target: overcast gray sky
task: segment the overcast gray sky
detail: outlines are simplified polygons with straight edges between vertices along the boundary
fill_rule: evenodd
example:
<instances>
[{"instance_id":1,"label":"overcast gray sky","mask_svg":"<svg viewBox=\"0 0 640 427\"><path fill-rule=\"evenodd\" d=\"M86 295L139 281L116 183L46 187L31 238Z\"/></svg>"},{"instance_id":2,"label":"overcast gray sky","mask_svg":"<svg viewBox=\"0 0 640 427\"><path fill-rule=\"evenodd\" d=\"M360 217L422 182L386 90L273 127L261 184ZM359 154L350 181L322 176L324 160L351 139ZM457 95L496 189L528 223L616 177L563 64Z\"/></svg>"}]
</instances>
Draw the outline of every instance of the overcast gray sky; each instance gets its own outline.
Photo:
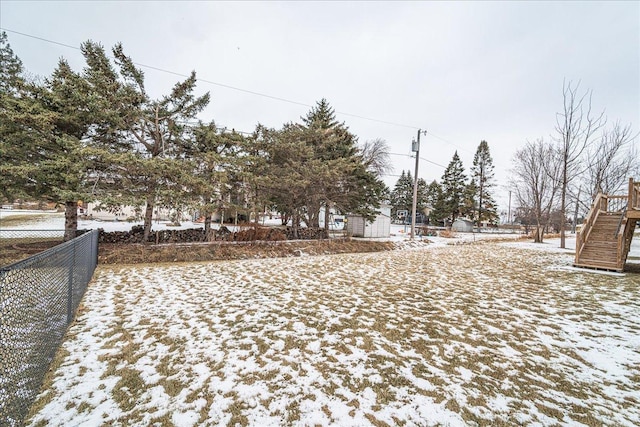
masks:
<instances>
[{"instance_id":1,"label":"overcast gray sky","mask_svg":"<svg viewBox=\"0 0 640 427\"><path fill-rule=\"evenodd\" d=\"M428 181L439 178L457 149L468 172L479 141L487 140L496 165L496 196L506 210L508 173L514 151L528 140L552 137L557 113L562 107L562 80L581 81L581 88L593 90L593 109L605 110L609 120L632 124L637 133L640 122L640 2L177 2L79 2L39 2L0 0L0 26L7 32L11 46L29 72L47 77L63 56L79 71L84 64L80 51L23 35L24 34L78 47L85 40L97 41L110 48L119 41L135 62L186 75L194 69L199 78L222 85L199 82L198 92L210 91L213 101L200 118L250 133L258 122L276 128L305 114L314 103L325 97L361 142L380 137L390 144L396 175L415 166L409 155L418 128L427 129L421 148L420 176ZM151 95L166 94L181 77L143 67ZM221 86L225 85L295 102L286 102ZM384 180L392 188L398 177L390 176Z\"/></svg>"}]
</instances>

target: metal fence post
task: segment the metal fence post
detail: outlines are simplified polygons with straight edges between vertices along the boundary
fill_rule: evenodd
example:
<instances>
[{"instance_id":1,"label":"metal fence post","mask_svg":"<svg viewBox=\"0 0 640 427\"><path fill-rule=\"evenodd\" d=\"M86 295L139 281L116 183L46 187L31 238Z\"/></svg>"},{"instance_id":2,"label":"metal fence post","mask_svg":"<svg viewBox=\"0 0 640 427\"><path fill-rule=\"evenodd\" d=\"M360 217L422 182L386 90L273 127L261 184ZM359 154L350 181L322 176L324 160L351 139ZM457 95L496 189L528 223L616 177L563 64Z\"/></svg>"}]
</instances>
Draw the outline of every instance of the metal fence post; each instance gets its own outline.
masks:
<instances>
[{"instance_id":1,"label":"metal fence post","mask_svg":"<svg viewBox=\"0 0 640 427\"><path fill-rule=\"evenodd\" d=\"M94 235L92 241L93 242L94 260L94 267L97 266L99 259L98 260L99 250L99 240L100 232L99 230L95 230L93 231Z\"/></svg>"},{"instance_id":2,"label":"metal fence post","mask_svg":"<svg viewBox=\"0 0 640 427\"><path fill-rule=\"evenodd\" d=\"M74 242L72 249L72 261L69 267L68 280L68 290L67 313L67 324L70 324L73 318L73 280L75 263L76 253L76 243Z\"/></svg>"}]
</instances>

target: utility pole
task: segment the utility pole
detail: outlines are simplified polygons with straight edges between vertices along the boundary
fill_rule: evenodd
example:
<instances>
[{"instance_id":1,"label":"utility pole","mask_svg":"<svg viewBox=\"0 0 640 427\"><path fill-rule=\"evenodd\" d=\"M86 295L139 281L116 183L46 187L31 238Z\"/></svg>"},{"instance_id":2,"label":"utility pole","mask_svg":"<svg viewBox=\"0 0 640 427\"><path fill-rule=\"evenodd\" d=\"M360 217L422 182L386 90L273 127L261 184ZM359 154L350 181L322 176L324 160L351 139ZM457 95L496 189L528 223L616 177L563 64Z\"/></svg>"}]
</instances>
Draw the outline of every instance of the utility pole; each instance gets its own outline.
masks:
<instances>
[{"instance_id":1,"label":"utility pole","mask_svg":"<svg viewBox=\"0 0 640 427\"><path fill-rule=\"evenodd\" d=\"M414 184L413 189L412 217L411 225L410 240L414 240L415 234L416 211L417 207L417 197L418 175L419 160L420 142L420 137L421 133L427 134L425 129L424 133L420 128L417 133L417 141L415 140L412 141L412 150L415 154L416 158L415 165Z\"/></svg>"}]
</instances>

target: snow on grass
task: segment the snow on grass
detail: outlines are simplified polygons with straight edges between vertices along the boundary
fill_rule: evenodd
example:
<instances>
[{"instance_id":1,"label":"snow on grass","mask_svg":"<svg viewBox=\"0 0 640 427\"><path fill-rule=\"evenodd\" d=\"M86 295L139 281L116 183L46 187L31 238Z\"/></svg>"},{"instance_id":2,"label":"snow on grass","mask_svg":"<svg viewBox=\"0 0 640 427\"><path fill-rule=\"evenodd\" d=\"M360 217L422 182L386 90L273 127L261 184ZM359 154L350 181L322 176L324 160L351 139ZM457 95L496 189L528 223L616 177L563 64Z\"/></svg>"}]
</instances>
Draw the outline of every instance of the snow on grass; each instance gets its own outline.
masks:
<instances>
[{"instance_id":1,"label":"snow on grass","mask_svg":"<svg viewBox=\"0 0 640 427\"><path fill-rule=\"evenodd\" d=\"M568 254L526 250L491 243L480 245L447 246L431 250L403 250L381 253L204 263L100 268L84 299L83 307L64 342L61 361L40 397L29 425L244 425L265 426L288 425L450 425L536 424L541 425L639 425L640 417L640 277L630 274L618 277L576 273L556 268L572 262Z\"/></svg>"},{"instance_id":2,"label":"snow on grass","mask_svg":"<svg viewBox=\"0 0 640 427\"><path fill-rule=\"evenodd\" d=\"M63 231L65 226L64 213L52 211L9 210L5 211L0 210L0 236L2 236L2 229L17 230L58 230ZM133 226L139 225L144 225L142 221L133 222L123 221L107 221L83 219L78 219L78 229L86 229L91 230L100 228L107 232L120 231L130 231ZM203 228L205 224L189 221L184 221L178 226L172 225L170 221L156 221L154 220L152 224L152 230L178 229L193 228ZM229 224L224 225L232 231L237 231L237 227ZM217 229L221 225L213 223L212 228Z\"/></svg>"}]
</instances>

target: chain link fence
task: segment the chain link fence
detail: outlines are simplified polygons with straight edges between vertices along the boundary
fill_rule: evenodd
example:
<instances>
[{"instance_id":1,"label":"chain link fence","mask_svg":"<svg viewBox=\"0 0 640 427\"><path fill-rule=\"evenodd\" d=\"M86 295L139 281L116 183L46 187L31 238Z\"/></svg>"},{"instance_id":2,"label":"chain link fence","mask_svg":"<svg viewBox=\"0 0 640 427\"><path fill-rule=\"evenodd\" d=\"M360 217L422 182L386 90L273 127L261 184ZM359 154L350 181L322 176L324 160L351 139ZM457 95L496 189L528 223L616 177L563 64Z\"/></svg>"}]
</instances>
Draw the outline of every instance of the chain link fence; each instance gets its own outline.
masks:
<instances>
[{"instance_id":1,"label":"chain link fence","mask_svg":"<svg viewBox=\"0 0 640 427\"><path fill-rule=\"evenodd\" d=\"M68 325L72 320L97 264L98 244L98 231L92 231L26 259L0 269L0 425L13 427L21 425L38 393L45 375L66 331Z\"/></svg>"},{"instance_id":2,"label":"chain link fence","mask_svg":"<svg viewBox=\"0 0 640 427\"><path fill-rule=\"evenodd\" d=\"M0 266L7 265L27 258L32 255L39 253L63 242L64 234L64 230L32 230L6 229L0 228Z\"/></svg>"}]
</instances>

